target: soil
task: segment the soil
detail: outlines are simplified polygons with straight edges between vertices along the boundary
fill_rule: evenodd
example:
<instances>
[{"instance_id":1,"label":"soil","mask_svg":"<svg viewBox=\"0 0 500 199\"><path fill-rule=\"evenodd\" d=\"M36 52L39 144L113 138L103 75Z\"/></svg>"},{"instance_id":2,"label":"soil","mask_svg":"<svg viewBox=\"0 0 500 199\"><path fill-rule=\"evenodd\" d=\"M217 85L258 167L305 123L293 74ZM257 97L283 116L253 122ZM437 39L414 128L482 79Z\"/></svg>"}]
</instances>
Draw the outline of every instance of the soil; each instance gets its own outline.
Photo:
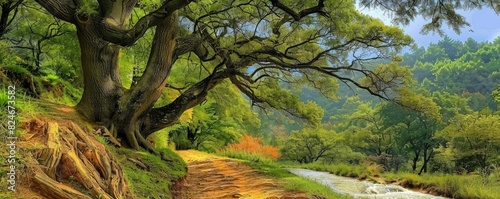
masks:
<instances>
[{"instance_id":1,"label":"soil","mask_svg":"<svg viewBox=\"0 0 500 199\"><path fill-rule=\"evenodd\" d=\"M174 199L215 199L238 198L246 198L257 199L261 198L272 199L302 199L307 198L306 193L301 193L286 191L274 179L264 176L243 163L239 161L228 158L220 157L205 153L193 150L178 151L179 155L188 163L188 176L175 184L172 191Z\"/></svg>"}]
</instances>

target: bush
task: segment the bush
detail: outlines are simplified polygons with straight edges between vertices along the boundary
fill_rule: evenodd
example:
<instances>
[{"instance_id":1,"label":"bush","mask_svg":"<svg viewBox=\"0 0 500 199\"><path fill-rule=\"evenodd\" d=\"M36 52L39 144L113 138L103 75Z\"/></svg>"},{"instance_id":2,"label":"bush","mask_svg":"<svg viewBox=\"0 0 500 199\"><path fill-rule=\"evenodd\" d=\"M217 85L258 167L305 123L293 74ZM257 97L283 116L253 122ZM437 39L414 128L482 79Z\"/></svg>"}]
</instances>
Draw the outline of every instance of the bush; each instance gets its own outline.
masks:
<instances>
[{"instance_id":1,"label":"bush","mask_svg":"<svg viewBox=\"0 0 500 199\"><path fill-rule=\"evenodd\" d=\"M225 150L238 151L243 151L252 154L257 154L257 155L272 159L273 160L277 160L280 156L279 149L276 147L271 146L262 144L262 138L254 137L248 135L244 135L239 141L239 142L226 146Z\"/></svg>"}]
</instances>

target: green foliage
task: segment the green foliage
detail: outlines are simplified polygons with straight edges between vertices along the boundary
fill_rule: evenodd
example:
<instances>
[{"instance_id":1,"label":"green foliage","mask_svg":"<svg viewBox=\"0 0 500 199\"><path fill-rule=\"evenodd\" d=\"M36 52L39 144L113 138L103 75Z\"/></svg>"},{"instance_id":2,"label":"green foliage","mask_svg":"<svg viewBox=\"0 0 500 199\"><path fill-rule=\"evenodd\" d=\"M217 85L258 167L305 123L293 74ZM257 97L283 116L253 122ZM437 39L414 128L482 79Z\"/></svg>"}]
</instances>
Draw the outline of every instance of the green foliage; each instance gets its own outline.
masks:
<instances>
[{"instance_id":1,"label":"green foliage","mask_svg":"<svg viewBox=\"0 0 500 199\"><path fill-rule=\"evenodd\" d=\"M82 93L81 89L79 89L69 82L56 75L51 74L41 77L42 82L44 82L46 86L47 92L42 93L42 98L44 97L50 100L55 101L69 105L75 105L77 101L81 98Z\"/></svg>"},{"instance_id":2,"label":"green foliage","mask_svg":"<svg viewBox=\"0 0 500 199\"><path fill-rule=\"evenodd\" d=\"M18 65L8 65L3 67L4 69L5 70L19 74L26 75L31 75L31 72L28 70Z\"/></svg>"},{"instance_id":3,"label":"green foliage","mask_svg":"<svg viewBox=\"0 0 500 199\"><path fill-rule=\"evenodd\" d=\"M464 170L469 172L478 170L482 172L489 172L488 168L492 165L496 165L500 164L500 160L498 154L500 151L500 116L496 115L492 115L486 111L486 113L475 112L468 115L459 115L455 117L454 121L440 132L437 136L447 140L445 147L452 151L444 154L450 155L453 159L458 170Z\"/></svg>"},{"instance_id":4,"label":"green foliage","mask_svg":"<svg viewBox=\"0 0 500 199\"><path fill-rule=\"evenodd\" d=\"M388 64L379 64L373 71L373 73L369 73L368 75L360 80L360 84L368 88L371 92L380 94L392 97L402 90L412 85L415 82L412 78L413 74L411 72L409 68L399 66L397 62L392 62Z\"/></svg>"},{"instance_id":5,"label":"green foliage","mask_svg":"<svg viewBox=\"0 0 500 199\"><path fill-rule=\"evenodd\" d=\"M459 114L467 114L472 113L472 109L468 106L468 101L466 98L459 96L455 94L451 94L447 92L433 92L432 94L432 98L435 103L440 107L440 113L442 117L442 121L446 124L450 122L452 118Z\"/></svg>"},{"instance_id":6,"label":"green foliage","mask_svg":"<svg viewBox=\"0 0 500 199\"><path fill-rule=\"evenodd\" d=\"M37 4L33 2L25 2L19 7L23 11L18 13L18 19L14 25L16 28L12 30L5 36L17 41L10 45L16 46L13 51L13 57L18 57L15 63L21 65L35 75L46 74L52 73L65 78L68 81L75 83L78 78L80 71L77 67L79 64L79 59L80 54L77 40L75 36L76 28L51 16L44 12L40 12L41 7Z\"/></svg>"},{"instance_id":7,"label":"green foliage","mask_svg":"<svg viewBox=\"0 0 500 199\"><path fill-rule=\"evenodd\" d=\"M360 103L356 108L352 108L356 111L352 113L346 113L343 117L344 123L338 126L339 131L342 131L346 138L347 142L351 147L368 155L380 155L390 153L393 147L395 147L392 141L394 138L394 133L386 129L383 125L383 119L380 110L384 104L379 104L375 107L370 103Z\"/></svg>"},{"instance_id":8,"label":"green foliage","mask_svg":"<svg viewBox=\"0 0 500 199\"><path fill-rule=\"evenodd\" d=\"M406 151L407 152L399 155L412 157L412 171L415 172L417 168L417 162L421 159L423 160L423 164L418 173L427 172L428 161L433 157L433 149L438 145L438 141L434 136L439 127L441 116L439 113L439 108L432 99L419 94L412 94L406 96L402 102L405 108L396 106L391 104L388 104L381 109L381 113L384 127L391 131L395 131L394 142L398 149Z\"/></svg>"},{"instance_id":9,"label":"green foliage","mask_svg":"<svg viewBox=\"0 0 500 199\"><path fill-rule=\"evenodd\" d=\"M332 131L328 131L322 128L305 128L299 131L293 131L290 136L285 142L283 147L281 151L283 158L290 160L296 161L300 163L309 163L318 161L321 158L334 157L337 147L341 146L341 139L336 132Z\"/></svg>"},{"instance_id":10,"label":"green foliage","mask_svg":"<svg viewBox=\"0 0 500 199\"><path fill-rule=\"evenodd\" d=\"M473 110L478 111L486 107L493 109L497 109L490 94L500 83L500 76L497 71L497 67L500 62L494 57L500 52L498 46L494 43L479 43L469 38L463 43L446 37L436 44L431 44L427 49L421 48L411 54L405 54L404 59L410 61L402 63L408 63L419 82L427 89L432 92L444 89L451 94L460 95L470 99L469 104ZM419 60L413 64L411 60Z\"/></svg>"},{"instance_id":11,"label":"green foliage","mask_svg":"<svg viewBox=\"0 0 500 199\"><path fill-rule=\"evenodd\" d=\"M496 88L492 93L493 99L497 105L498 108L500 108L500 86Z\"/></svg>"},{"instance_id":12,"label":"green foliage","mask_svg":"<svg viewBox=\"0 0 500 199\"><path fill-rule=\"evenodd\" d=\"M82 3L82 5L78 6L77 13L77 14L87 16L94 16L98 14L98 6L99 6L97 2L95 1L81 1Z\"/></svg>"},{"instance_id":13,"label":"green foliage","mask_svg":"<svg viewBox=\"0 0 500 199\"><path fill-rule=\"evenodd\" d=\"M174 130L173 129L170 133L172 140L175 144L176 149L193 149L211 152L214 152L235 141L242 136L244 127L245 121L241 120L237 121L237 113L233 119L224 109L228 108L215 103L207 103L193 108L192 116L190 120L184 122Z\"/></svg>"},{"instance_id":14,"label":"green foliage","mask_svg":"<svg viewBox=\"0 0 500 199\"><path fill-rule=\"evenodd\" d=\"M295 95L292 91L282 88L279 83L276 79L266 79L263 83L256 91L256 95L260 96L264 99L269 100L269 106L275 108L279 110L285 110L289 114L296 117L303 118L312 125L319 125L323 117L323 112L322 108L315 103L311 101L305 102L300 101L299 97Z\"/></svg>"}]
</instances>

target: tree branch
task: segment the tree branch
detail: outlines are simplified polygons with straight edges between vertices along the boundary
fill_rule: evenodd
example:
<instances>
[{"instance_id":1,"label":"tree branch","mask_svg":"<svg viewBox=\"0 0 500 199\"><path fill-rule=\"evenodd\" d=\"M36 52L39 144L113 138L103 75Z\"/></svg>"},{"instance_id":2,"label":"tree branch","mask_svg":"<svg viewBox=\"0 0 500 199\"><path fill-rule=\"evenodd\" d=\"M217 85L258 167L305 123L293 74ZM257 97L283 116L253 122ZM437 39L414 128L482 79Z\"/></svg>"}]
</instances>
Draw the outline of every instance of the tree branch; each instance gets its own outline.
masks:
<instances>
[{"instance_id":1,"label":"tree branch","mask_svg":"<svg viewBox=\"0 0 500 199\"><path fill-rule=\"evenodd\" d=\"M324 0L318 0L318 4L317 5L303 10L298 13L294 11L293 10L292 8L288 7L280 2L279 0L270 0L274 7L275 6L286 12L288 14L296 21L298 21L302 18L311 14L316 13L326 17L330 17L329 16L327 12L323 11L324 5Z\"/></svg>"},{"instance_id":2,"label":"tree branch","mask_svg":"<svg viewBox=\"0 0 500 199\"><path fill-rule=\"evenodd\" d=\"M34 0L43 7L50 13L54 16L60 19L71 23L75 23L76 5L70 0Z\"/></svg>"},{"instance_id":3,"label":"tree branch","mask_svg":"<svg viewBox=\"0 0 500 199\"><path fill-rule=\"evenodd\" d=\"M130 46L134 44L137 40L143 36L148 29L159 24L164 21L166 17L170 15L175 11L187 5L194 0L170 0L172 1L167 1L158 9L141 18L131 29L125 30L118 24L116 24L111 20L104 18L101 24L101 28L100 30L104 40L118 45L125 46Z\"/></svg>"},{"instance_id":4,"label":"tree branch","mask_svg":"<svg viewBox=\"0 0 500 199\"><path fill-rule=\"evenodd\" d=\"M0 39L8 30L8 28L15 18L18 12L18 8L24 0L19 0L17 1L8 1L1 4L0 27ZM12 10L13 11L15 12L11 14Z\"/></svg>"},{"instance_id":5,"label":"tree branch","mask_svg":"<svg viewBox=\"0 0 500 199\"><path fill-rule=\"evenodd\" d=\"M199 104L204 101L208 93L208 91L212 89L219 83L223 80L236 74L237 71L230 69L227 69L217 72L216 72L200 81L192 86L183 93L178 97L171 103L162 107L152 109L146 117L145 121L141 130L141 134L146 137L158 130L162 129L171 125L179 118L184 111L193 107Z\"/></svg>"}]
</instances>

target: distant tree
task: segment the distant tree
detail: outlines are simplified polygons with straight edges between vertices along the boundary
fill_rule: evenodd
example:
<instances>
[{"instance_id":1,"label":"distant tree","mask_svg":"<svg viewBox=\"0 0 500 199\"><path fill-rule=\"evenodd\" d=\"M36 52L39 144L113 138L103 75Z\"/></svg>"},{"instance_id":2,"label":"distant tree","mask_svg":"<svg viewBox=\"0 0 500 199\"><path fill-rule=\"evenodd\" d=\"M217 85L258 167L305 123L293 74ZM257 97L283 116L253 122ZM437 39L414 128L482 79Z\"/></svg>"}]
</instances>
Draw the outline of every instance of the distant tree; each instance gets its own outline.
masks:
<instances>
[{"instance_id":1,"label":"distant tree","mask_svg":"<svg viewBox=\"0 0 500 199\"><path fill-rule=\"evenodd\" d=\"M449 59L449 58L445 50L446 49L444 49L438 45L434 44L431 44L427 49L421 56L419 59L420 61L425 62L429 62L433 63L438 61L441 60Z\"/></svg>"},{"instance_id":2,"label":"distant tree","mask_svg":"<svg viewBox=\"0 0 500 199\"><path fill-rule=\"evenodd\" d=\"M426 51L425 47L421 46L414 51L410 53L405 53L403 56L403 60L401 63L401 65L406 65L411 67L414 66L414 65Z\"/></svg>"},{"instance_id":3,"label":"distant tree","mask_svg":"<svg viewBox=\"0 0 500 199\"><path fill-rule=\"evenodd\" d=\"M462 54L458 54L462 52L460 49L462 48L463 44L459 41L451 39L449 36L445 36L444 38L439 41L438 40L437 46L441 47L445 52L447 56L450 60L454 60L462 56Z\"/></svg>"},{"instance_id":4,"label":"distant tree","mask_svg":"<svg viewBox=\"0 0 500 199\"><path fill-rule=\"evenodd\" d=\"M241 135L237 129L241 127L236 122L229 118L224 118L217 114L217 104L205 104L205 105L194 107L192 111L192 116L189 121L181 123L181 127L171 132L170 133L177 149L180 150L192 149L208 151L214 151L215 149L219 149L232 142L236 141Z\"/></svg>"},{"instance_id":5,"label":"distant tree","mask_svg":"<svg viewBox=\"0 0 500 199\"><path fill-rule=\"evenodd\" d=\"M70 33L75 33L75 29L62 21L54 18L39 10L44 9L34 2L25 2L19 7L24 11L17 15L17 22L10 26L14 27L7 36L13 47L17 52L17 54L24 60L18 64L23 66L36 76L42 76L41 68L44 64L44 71L53 70L59 74L64 78L70 80L76 75L76 67L67 56L71 52L66 52L62 44L57 42L57 37L62 37L66 40L64 44L74 48L78 45L70 45L75 38L70 36ZM61 69L68 66L71 69ZM64 74L65 72L70 74Z\"/></svg>"},{"instance_id":6,"label":"distant tree","mask_svg":"<svg viewBox=\"0 0 500 199\"><path fill-rule=\"evenodd\" d=\"M462 96L455 94L451 94L447 92L433 92L432 95L432 100L436 103L439 108L440 106L440 113L443 121L445 125L447 125L451 122L454 117L460 114L464 115L472 113L472 109L469 107L468 103L468 99Z\"/></svg>"},{"instance_id":7,"label":"distant tree","mask_svg":"<svg viewBox=\"0 0 500 199\"><path fill-rule=\"evenodd\" d=\"M390 128L390 131L396 131L395 136L396 145L406 150L411 158L412 166L412 171L416 172L418 160L423 162L418 172L419 175L428 170L429 161L431 160L434 154L434 148L438 146L439 142L434 136L438 129L441 121L441 116L439 112L440 107L429 97L411 92L409 92L404 95L404 106L397 106L393 104L388 104L381 109L380 114L383 119L383 123L386 128Z\"/></svg>"},{"instance_id":8,"label":"distant tree","mask_svg":"<svg viewBox=\"0 0 500 199\"><path fill-rule=\"evenodd\" d=\"M495 102L496 103L498 108L500 109L500 86L498 87L492 92L492 96Z\"/></svg>"},{"instance_id":9,"label":"distant tree","mask_svg":"<svg viewBox=\"0 0 500 199\"><path fill-rule=\"evenodd\" d=\"M240 92L228 82L223 82L221 87L214 88L211 93L207 96L207 101L200 105L196 106L182 115L187 117L181 117L176 128L170 132L170 136L178 149L194 149L212 152L221 149L227 145L236 141L251 128L260 127L260 122L256 114L252 112L250 106L246 100L244 100ZM171 98L175 99L175 95L169 94Z\"/></svg>"},{"instance_id":10,"label":"distant tree","mask_svg":"<svg viewBox=\"0 0 500 199\"><path fill-rule=\"evenodd\" d=\"M292 160L296 161L300 163L310 163L318 161L319 159L334 155L334 148L340 146L340 139L335 132L329 131L322 128L304 128L303 130L297 131L292 132L290 137L286 140L284 145L281 150L282 155L286 158Z\"/></svg>"},{"instance_id":11,"label":"distant tree","mask_svg":"<svg viewBox=\"0 0 500 199\"><path fill-rule=\"evenodd\" d=\"M469 52L473 53L477 51L479 47L479 43L475 40L471 38L469 38L462 44L464 45L463 48L461 48L462 53L460 54L464 54L468 52Z\"/></svg>"},{"instance_id":12,"label":"distant tree","mask_svg":"<svg viewBox=\"0 0 500 199\"><path fill-rule=\"evenodd\" d=\"M453 122L436 135L447 140L445 147L451 151L447 154L451 155L451 156L459 170L474 171L480 169L487 172L492 165L498 165L500 162L498 155L500 151L500 116L490 114L492 112L484 111L466 115L458 115Z\"/></svg>"},{"instance_id":13,"label":"distant tree","mask_svg":"<svg viewBox=\"0 0 500 199\"><path fill-rule=\"evenodd\" d=\"M386 129L383 124L383 119L379 112L385 103L378 104L374 107L371 103L363 103L356 107L354 113L350 113L344 116L344 129L346 140L349 140L349 145L355 150L360 151L368 155L380 156L384 154L392 154L392 150L395 145L394 138L394 134Z\"/></svg>"}]
</instances>

